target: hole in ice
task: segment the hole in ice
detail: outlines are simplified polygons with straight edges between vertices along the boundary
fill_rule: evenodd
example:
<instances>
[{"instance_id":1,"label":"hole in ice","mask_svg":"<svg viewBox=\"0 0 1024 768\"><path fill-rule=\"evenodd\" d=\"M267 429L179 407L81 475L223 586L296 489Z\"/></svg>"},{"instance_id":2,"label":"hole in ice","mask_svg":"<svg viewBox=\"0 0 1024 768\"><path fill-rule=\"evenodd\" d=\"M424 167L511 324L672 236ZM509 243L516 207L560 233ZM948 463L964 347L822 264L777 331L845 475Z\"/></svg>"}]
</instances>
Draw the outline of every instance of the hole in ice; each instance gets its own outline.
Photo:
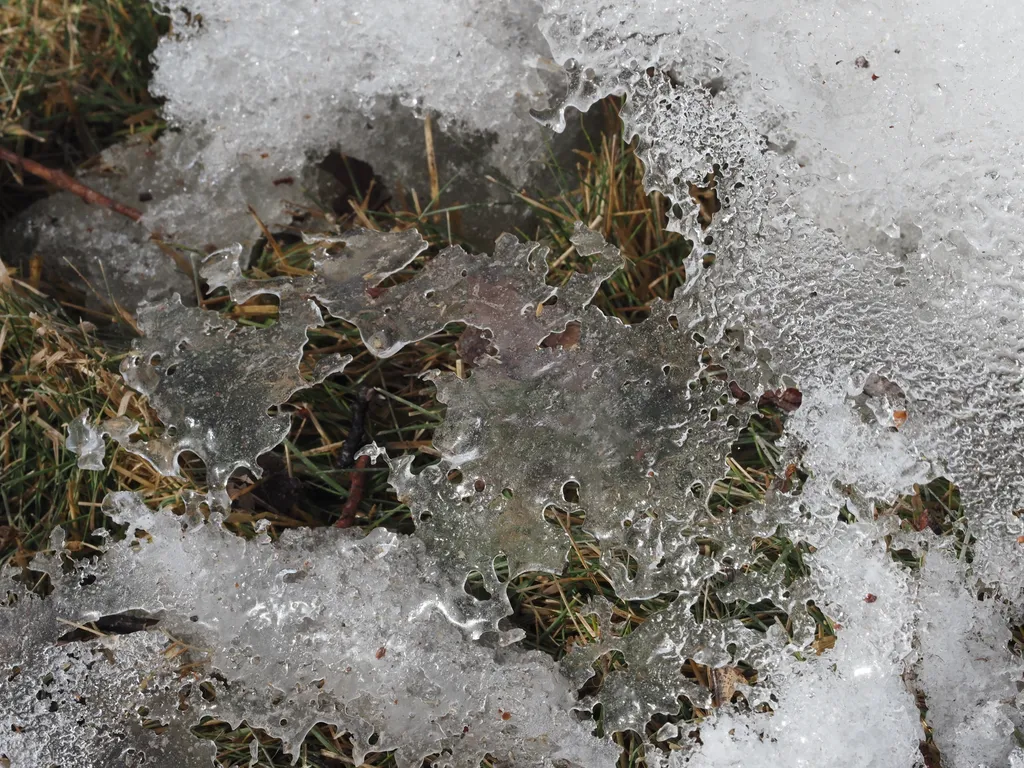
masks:
<instances>
[{"instance_id":1,"label":"hole in ice","mask_svg":"<svg viewBox=\"0 0 1024 768\"><path fill-rule=\"evenodd\" d=\"M509 572L508 559L504 554L500 554L492 559L491 565L494 575L500 582L507 582L509 579Z\"/></svg>"},{"instance_id":2,"label":"hole in ice","mask_svg":"<svg viewBox=\"0 0 1024 768\"><path fill-rule=\"evenodd\" d=\"M453 469L447 473L447 478L448 482L454 485L456 485L462 482L463 478L462 472L458 469Z\"/></svg>"},{"instance_id":3,"label":"hole in ice","mask_svg":"<svg viewBox=\"0 0 1024 768\"><path fill-rule=\"evenodd\" d=\"M477 478L474 484L474 488L477 493L481 493L485 490L486 486L486 482L481 478Z\"/></svg>"},{"instance_id":4,"label":"hole in ice","mask_svg":"<svg viewBox=\"0 0 1024 768\"><path fill-rule=\"evenodd\" d=\"M543 517L547 523L558 526L567 532L573 527L582 525L587 517L582 510L576 510L570 512L554 506L547 506L543 512Z\"/></svg>"},{"instance_id":5,"label":"hole in ice","mask_svg":"<svg viewBox=\"0 0 1024 768\"><path fill-rule=\"evenodd\" d=\"M227 315L227 316L243 325L258 326L262 328L268 328L275 325L278 321L280 316L280 298L273 294L259 294L240 304L235 305Z\"/></svg>"},{"instance_id":6,"label":"hole in ice","mask_svg":"<svg viewBox=\"0 0 1024 768\"><path fill-rule=\"evenodd\" d=\"M889 505L875 504L870 513L877 519L887 518L899 520L900 527L905 531L912 532L930 531L937 536L952 537L954 551L959 559L967 563L973 562L974 554L967 522L963 514L960 487L941 476L925 484L914 484L912 493L902 495ZM893 559L912 570L921 566L921 553L906 549L892 550ZM844 509L845 515L842 519L851 521L856 518L848 509Z\"/></svg>"},{"instance_id":7,"label":"hole in ice","mask_svg":"<svg viewBox=\"0 0 1024 768\"><path fill-rule=\"evenodd\" d=\"M379 211L391 198L391 193L370 164L360 159L333 150L319 163L319 180L318 197L325 202L339 216L350 215L356 212L355 206L359 206L363 211ZM372 124L368 124L366 128L372 128Z\"/></svg>"},{"instance_id":8,"label":"hole in ice","mask_svg":"<svg viewBox=\"0 0 1024 768\"><path fill-rule=\"evenodd\" d=\"M580 323L575 321L570 321L567 325L564 331L550 333L541 343L541 347L546 348L554 348L559 347L565 349L571 349L579 345L582 333L582 327Z\"/></svg>"},{"instance_id":9,"label":"hole in ice","mask_svg":"<svg viewBox=\"0 0 1024 768\"><path fill-rule=\"evenodd\" d=\"M592 667L594 673L577 692L577 697L583 699L593 695L602 688L605 677L610 673L628 668L628 664L623 653L617 650L611 650L601 655L593 662ZM595 711L595 716L600 723L601 718L599 712Z\"/></svg>"},{"instance_id":10,"label":"hole in ice","mask_svg":"<svg viewBox=\"0 0 1024 768\"><path fill-rule=\"evenodd\" d=\"M580 500L580 496L579 493L580 487L579 483L575 481L567 481L562 487L562 497L566 502L579 504Z\"/></svg>"},{"instance_id":11,"label":"hole in ice","mask_svg":"<svg viewBox=\"0 0 1024 768\"><path fill-rule=\"evenodd\" d=\"M707 175L701 185L689 183L688 188L689 195L698 206L698 221L703 229L707 229L711 224L715 214L719 212L722 206L717 193L717 179L720 168L715 164L713 172ZM680 215L676 218L682 218L680 208Z\"/></svg>"},{"instance_id":12,"label":"hole in ice","mask_svg":"<svg viewBox=\"0 0 1024 768\"><path fill-rule=\"evenodd\" d=\"M484 585L484 580L481 572L475 570L469 574L465 580L463 587L464 591L478 601L488 601L493 597Z\"/></svg>"},{"instance_id":13,"label":"hole in ice","mask_svg":"<svg viewBox=\"0 0 1024 768\"><path fill-rule=\"evenodd\" d=\"M497 355L498 351L493 342L493 333L489 330L484 330L468 325L459 336L456 345L456 352L465 365L474 366L487 356L493 357Z\"/></svg>"}]
</instances>

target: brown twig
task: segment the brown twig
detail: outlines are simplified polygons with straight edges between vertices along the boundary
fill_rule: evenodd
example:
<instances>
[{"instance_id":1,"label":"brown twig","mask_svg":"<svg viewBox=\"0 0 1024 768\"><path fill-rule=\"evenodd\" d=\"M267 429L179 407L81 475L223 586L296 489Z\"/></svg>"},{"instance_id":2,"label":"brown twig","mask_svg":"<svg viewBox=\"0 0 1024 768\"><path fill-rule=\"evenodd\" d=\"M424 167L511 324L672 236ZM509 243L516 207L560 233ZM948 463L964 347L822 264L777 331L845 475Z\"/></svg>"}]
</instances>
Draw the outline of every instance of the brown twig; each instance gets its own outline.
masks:
<instances>
[{"instance_id":1,"label":"brown twig","mask_svg":"<svg viewBox=\"0 0 1024 768\"><path fill-rule=\"evenodd\" d=\"M41 178L61 189L71 192L91 204L97 205L114 211L137 222L142 218L143 213L136 209L117 202L86 186L60 170L52 169L0 147L0 159L18 167L31 174Z\"/></svg>"},{"instance_id":2,"label":"brown twig","mask_svg":"<svg viewBox=\"0 0 1024 768\"><path fill-rule=\"evenodd\" d=\"M351 479L348 498L342 508L340 517L334 527L343 528L351 527L354 523L358 507L362 499L366 478L366 470L370 463L370 456L364 455L356 459L353 469L350 473Z\"/></svg>"},{"instance_id":3,"label":"brown twig","mask_svg":"<svg viewBox=\"0 0 1024 768\"><path fill-rule=\"evenodd\" d=\"M353 396L351 410L351 425L347 436L342 446L336 465L343 469L351 467L349 495L341 511L341 515L334 527L346 528L353 525L358 506L362 498L366 477L365 470L369 467L370 460L368 456L361 456L353 462L356 453L363 444L367 417L370 404L375 396L375 390L370 387L362 387Z\"/></svg>"}]
</instances>

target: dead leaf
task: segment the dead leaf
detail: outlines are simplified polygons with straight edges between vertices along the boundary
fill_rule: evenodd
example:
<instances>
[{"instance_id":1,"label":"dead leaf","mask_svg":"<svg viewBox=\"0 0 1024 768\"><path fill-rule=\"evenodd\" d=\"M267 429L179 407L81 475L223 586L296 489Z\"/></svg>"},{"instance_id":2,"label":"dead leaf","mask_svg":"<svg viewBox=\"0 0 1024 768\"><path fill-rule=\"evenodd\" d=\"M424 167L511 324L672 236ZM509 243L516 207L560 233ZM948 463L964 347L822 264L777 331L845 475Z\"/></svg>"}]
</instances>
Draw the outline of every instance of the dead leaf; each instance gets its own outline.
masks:
<instances>
[{"instance_id":1,"label":"dead leaf","mask_svg":"<svg viewBox=\"0 0 1024 768\"><path fill-rule=\"evenodd\" d=\"M746 682L746 678L738 667L721 667L712 669L711 679L712 697L712 706L717 708L731 701L738 683Z\"/></svg>"},{"instance_id":2,"label":"dead leaf","mask_svg":"<svg viewBox=\"0 0 1024 768\"><path fill-rule=\"evenodd\" d=\"M834 648L837 640L837 635L820 635L811 645L816 654L820 656L825 651Z\"/></svg>"}]
</instances>

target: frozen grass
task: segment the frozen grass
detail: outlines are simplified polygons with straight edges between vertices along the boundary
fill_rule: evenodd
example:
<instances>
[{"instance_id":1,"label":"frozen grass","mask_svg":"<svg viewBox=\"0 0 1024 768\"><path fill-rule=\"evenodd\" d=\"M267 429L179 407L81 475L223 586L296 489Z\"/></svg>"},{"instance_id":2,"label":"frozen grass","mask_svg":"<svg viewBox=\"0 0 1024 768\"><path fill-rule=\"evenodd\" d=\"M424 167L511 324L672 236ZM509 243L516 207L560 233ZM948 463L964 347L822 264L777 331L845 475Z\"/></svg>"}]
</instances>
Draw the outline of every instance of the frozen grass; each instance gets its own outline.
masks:
<instances>
[{"instance_id":1,"label":"frozen grass","mask_svg":"<svg viewBox=\"0 0 1024 768\"><path fill-rule=\"evenodd\" d=\"M60 305L27 289L0 292L0 477L0 502L4 515L0 520L0 561L24 565L32 553L47 548L50 530L62 525L73 542L71 551L88 550L88 533L106 524L98 506L110 488L132 486L159 504L174 498L182 483L160 476L143 461L117 449L103 472L82 472L76 468L76 458L64 448L65 424L88 408L93 415L115 416L119 410L149 426L157 422L153 413L123 383L116 370L124 340L114 335L124 327L110 324L103 329L104 339L90 322L74 321Z\"/></svg>"}]
</instances>

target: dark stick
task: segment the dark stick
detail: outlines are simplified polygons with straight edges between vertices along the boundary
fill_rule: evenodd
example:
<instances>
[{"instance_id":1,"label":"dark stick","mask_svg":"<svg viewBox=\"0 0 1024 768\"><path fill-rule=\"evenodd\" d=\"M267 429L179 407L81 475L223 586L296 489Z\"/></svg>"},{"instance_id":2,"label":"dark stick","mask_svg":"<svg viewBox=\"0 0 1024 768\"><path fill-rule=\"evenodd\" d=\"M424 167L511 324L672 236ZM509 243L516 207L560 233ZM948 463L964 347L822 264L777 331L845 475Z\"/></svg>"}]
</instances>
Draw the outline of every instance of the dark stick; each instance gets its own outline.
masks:
<instances>
[{"instance_id":1,"label":"dark stick","mask_svg":"<svg viewBox=\"0 0 1024 768\"><path fill-rule=\"evenodd\" d=\"M356 461L350 474L351 478L348 498L342 508L340 517L334 527L343 528L351 527L354 523L358 507L362 499L366 478L366 470L370 463L370 456L362 455Z\"/></svg>"},{"instance_id":2,"label":"dark stick","mask_svg":"<svg viewBox=\"0 0 1024 768\"><path fill-rule=\"evenodd\" d=\"M368 456L361 456L353 462L355 455L364 443L365 427L370 404L376 391L370 387L361 387L353 399L351 410L351 424L349 432L343 444L337 460L338 467L343 469L351 468L349 494L335 527L346 528L354 524L356 514L363 495L366 478L366 470L371 462Z\"/></svg>"},{"instance_id":3,"label":"dark stick","mask_svg":"<svg viewBox=\"0 0 1024 768\"><path fill-rule=\"evenodd\" d=\"M136 209L117 202L86 186L60 170L52 169L0 147L0 159L8 162L35 176L39 177L59 188L73 193L80 197L87 202L112 210L137 222L142 218L143 213Z\"/></svg>"},{"instance_id":4,"label":"dark stick","mask_svg":"<svg viewBox=\"0 0 1024 768\"><path fill-rule=\"evenodd\" d=\"M338 455L337 466L342 469L351 468L356 454L363 444L366 420L369 406L374 396L374 389L369 387L362 387L356 394L353 399L351 411L351 427Z\"/></svg>"}]
</instances>

